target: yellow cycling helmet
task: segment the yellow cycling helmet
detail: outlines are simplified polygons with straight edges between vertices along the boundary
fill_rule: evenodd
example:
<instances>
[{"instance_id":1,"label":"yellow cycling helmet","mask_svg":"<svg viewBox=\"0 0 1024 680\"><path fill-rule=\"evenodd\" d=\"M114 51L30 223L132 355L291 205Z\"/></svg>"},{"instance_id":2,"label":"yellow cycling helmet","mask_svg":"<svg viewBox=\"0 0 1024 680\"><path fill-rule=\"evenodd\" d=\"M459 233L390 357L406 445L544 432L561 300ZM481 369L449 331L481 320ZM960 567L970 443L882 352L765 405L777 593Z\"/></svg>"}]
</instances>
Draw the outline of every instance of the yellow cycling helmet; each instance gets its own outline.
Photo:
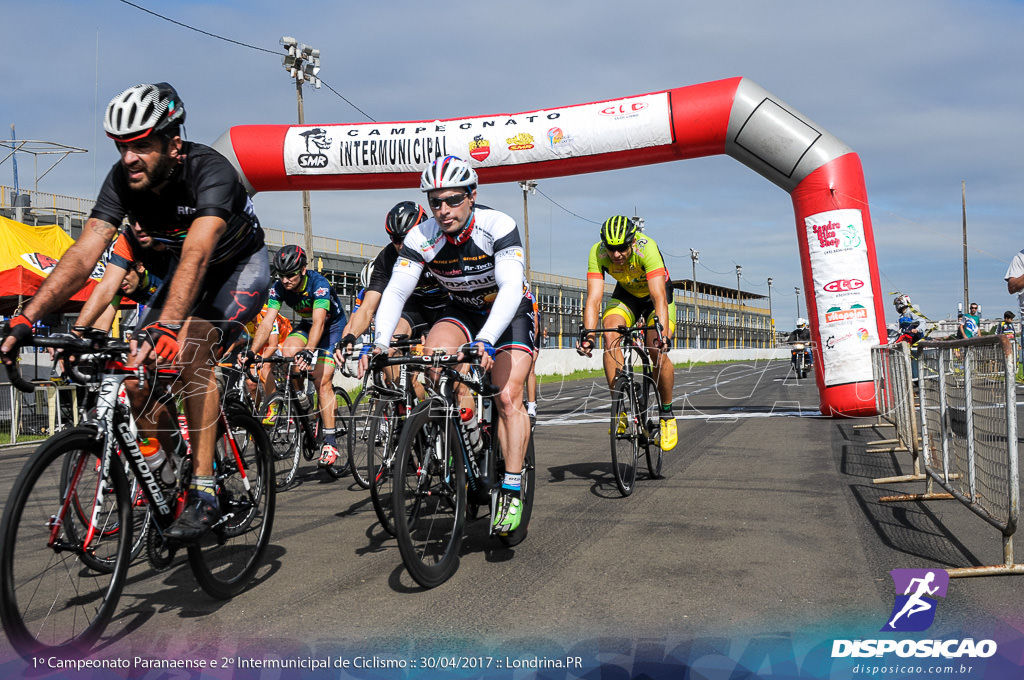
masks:
<instances>
[{"instance_id":1,"label":"yellow cycling helmet","mask_svg":"<svg viewBox=\"0 0 1024 680\"><path fill-rule=\"evenodd\" d=\"M635 238L637 229L633 220L629 217L622 215L617 215L609 218L602 224L600 233L601 239L605 246L615 249L622 249L623 247L631 245Z\"/></svg>"}]
</instances>

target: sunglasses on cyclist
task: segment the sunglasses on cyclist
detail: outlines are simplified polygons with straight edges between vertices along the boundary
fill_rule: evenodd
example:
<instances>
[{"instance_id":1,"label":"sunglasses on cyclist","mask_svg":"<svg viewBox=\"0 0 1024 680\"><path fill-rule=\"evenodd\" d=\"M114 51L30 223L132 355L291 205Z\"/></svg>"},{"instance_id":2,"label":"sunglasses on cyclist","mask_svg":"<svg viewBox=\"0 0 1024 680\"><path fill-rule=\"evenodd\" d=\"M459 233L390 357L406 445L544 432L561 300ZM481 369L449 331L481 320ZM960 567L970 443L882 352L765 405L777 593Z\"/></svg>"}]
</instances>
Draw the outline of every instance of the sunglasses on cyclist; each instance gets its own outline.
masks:
<instances>
[{"instance_id":1,"label":"sunglasses on cyclist","mask_svg":"<svg viewBox=\"0 0 1024 680\"><path fill-rule=\"evenodd\" d=\"M618 253L622 253L627 252L630 248L632 244L626 243L627 244L616 245L604 244L607 251Z\"/></svg>"},{"instance_id":2,"label":"sunglasses on cyclist","mask_svg":"<svg viewBox=\"0 0 1024 680\"><path fill-rule=\"evenodd\" d=\"M279 279L289 279L297 276L301 274L301 269L296 271L287 273L279 273L278 276Z\"/></svg>"},{"instance_id":3,"label":"sunglasses on cyclist","mask_svg":"<svg viewBox=\"0 0 1024 680\"><path fill-rule=\"evenodd\" d=\"M445 204L449 207L454 208L459 206L468 198L469 194L467 192L454 195L443 198L428 198L428 203L431 209L437 210L441 208L442 204Z\"/></svg>"}]
</instances>

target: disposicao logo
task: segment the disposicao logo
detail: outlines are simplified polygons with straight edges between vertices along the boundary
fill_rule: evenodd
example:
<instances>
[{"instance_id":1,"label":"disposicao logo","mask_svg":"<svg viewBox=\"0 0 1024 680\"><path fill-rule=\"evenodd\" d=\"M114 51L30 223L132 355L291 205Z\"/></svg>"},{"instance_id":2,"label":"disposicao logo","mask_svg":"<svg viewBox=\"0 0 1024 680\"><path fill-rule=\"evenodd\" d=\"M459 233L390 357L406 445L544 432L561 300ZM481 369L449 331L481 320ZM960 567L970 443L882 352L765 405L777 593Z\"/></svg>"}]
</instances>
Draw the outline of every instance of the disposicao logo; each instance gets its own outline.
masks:
<instances>
[{"instance_id":1,"label":"disposicao logo","mask_svg":"<svg viewBox=\"0 0 1024 680\"><path fill-rule=\"evenodd\" d=\"M949 583L949 574L943 569L896 569L889 572L893 579L896 596L893 608L881 632L919 632L928 629L934 622L939 597L945 598ZM992 640L975 640L971 638L942 640L932 639L905 639L901 640L883 639L833 640L832 658L855 657L881 657L893 653L902 658L916 657L921 658L989 658L997 652L997 643Z\"/></svg>"},{"instance_id":2,"label":"disposicao logo","mask_svg":"<svg viewBox=\"0 0 1024 680\"><path fill-rule=\"evenodd\" d=\"M943 569L896 569L889 572L893 579L896 592L894 607L887 623L881 630L886 631L916 632L923 631L930 627L934 621L938 597L945 598L949 583L949 574Z\"/></svg>"}]
</instances>

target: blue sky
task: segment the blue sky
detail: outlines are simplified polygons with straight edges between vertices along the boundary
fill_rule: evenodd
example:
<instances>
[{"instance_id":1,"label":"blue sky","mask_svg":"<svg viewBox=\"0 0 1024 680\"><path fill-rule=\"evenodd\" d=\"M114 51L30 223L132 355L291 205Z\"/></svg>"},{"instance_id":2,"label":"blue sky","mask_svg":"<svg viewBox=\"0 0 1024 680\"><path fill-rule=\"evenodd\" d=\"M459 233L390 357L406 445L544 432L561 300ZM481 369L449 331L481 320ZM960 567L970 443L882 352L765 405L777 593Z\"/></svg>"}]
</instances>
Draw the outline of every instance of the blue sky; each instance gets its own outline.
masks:
<instances>
[{"instance_id":1,"label":"blue sky","mask_svg":"<svg viewBox=\"0 0 1024 680\"><path fill-rule=\"evenodd\" d=\"M0 74L0 123L16 125L18 139L47 140L89 149L62 162L39 183L39 191L91 197L116 156L100 125L103 109L112 95L137 82L169 81L177 87L188 111L187 138L210 144L234 124L296 122L295 86L281 66L279 39L286 34L322 50L322 79L334 89L305 90L306 123L344 123L378 121L447 118L533 110L626 96L738 76L748 77L832 133L860 155L864 168L884 292L908 292L923 312L934 319L953 315L962 296L961 181L966 183L971 295L990 317L1017 306L1001 280L1011 256L1024 246L1024 135L1020 132L1024 98L1024 5L1007 0L866 2L646 1L480 2L298 3L139 0L143 7L235 43L195 32L116 0L66 1L36 0L3 7L6 66ZM736 263L743 266L743 289L766 294L770 275L778 327L787 328L796 312L795 287L801 284L790 196L732 159L716 157L544 181L530 203L532 267L562 275L584 276L586 255L601 220L616 213L642 214L676 278L690 277L689 248L700 250L699 280L734 287ZM316 192L311 196L314 234L381 243L383 215L396 201L421 198L412 186L408 191ZM259 193L254 200L265 226L302 231L300 195ZM482 186L481 201L522 219L522 193L516 183ZM20 185L33 185L32 160L19 156ZM0 185L13 183L11 161L0 165Z\"/></svg>"}]
</instances>

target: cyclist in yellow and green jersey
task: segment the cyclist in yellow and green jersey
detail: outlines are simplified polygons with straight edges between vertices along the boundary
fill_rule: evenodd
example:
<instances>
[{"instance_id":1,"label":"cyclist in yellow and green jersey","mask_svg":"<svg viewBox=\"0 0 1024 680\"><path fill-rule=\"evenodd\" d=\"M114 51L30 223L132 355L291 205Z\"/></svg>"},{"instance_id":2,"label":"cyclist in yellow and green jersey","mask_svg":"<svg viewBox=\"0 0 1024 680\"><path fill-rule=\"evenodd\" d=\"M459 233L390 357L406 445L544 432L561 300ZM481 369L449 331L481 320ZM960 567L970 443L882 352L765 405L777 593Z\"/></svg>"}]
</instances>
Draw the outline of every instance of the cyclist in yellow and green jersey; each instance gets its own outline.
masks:
<instances>
[{"instance_id":1,"label":"cyclist in yellow and green jersey","mask_svg":"<svg viewBox=\"0 0 1024 680\"><path fill-rule=\"evenodd\" d=\"M590 250L587 277L587 294L582 324L587 328L596 328L604 291L604 276L609 273L617 283L602 317L602 327L606 329L632 325L639 320L651 320L656 315L663 325L666 335L661 335L656 330L646 331L646 345L655 368L655 376L660 403L660 447L666 451L673 449L677 442L677 429L672 402L674 383L673 366L667 355L668 347L667 338L674 334L675 312L668 272L659 249L654 240L640 232L634 220L626 216L618 215L607 219L601 226L600 239ZM613 386L617 368L622 365L621 334L605 332L604 368L609 387ZM577 352L589 357L596 344L596 338L592 334L577 344Z\"/></svg>"}]
</instances>

